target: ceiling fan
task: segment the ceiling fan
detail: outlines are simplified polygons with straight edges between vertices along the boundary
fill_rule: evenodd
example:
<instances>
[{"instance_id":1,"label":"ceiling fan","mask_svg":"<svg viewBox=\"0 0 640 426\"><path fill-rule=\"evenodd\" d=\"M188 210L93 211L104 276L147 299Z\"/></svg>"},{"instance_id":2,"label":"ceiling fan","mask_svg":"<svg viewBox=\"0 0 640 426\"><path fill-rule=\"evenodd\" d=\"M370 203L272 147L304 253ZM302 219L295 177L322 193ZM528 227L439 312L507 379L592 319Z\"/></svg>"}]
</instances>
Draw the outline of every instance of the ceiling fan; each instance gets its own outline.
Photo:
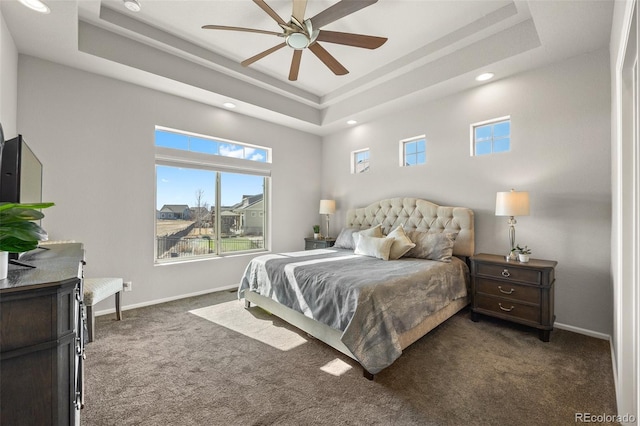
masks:
<instances>
[{"instance_id":1,"label":"ceiling fan","mask_svg":"<svg viewBox=\"0 0 640 426\"><path fill-rule=\"evenodd\" d=\"M379 0L343 0L333 5L311 18L304 19L307 0L293 0L293 6L291 20L287 23L263 0L252 0L279 24L284 32L276 32L257 29L216 25L206 25L201 28L206 29L227 30L267 34L285 38L285 41L277 45L241 62L241 66L247 66L286 46L288 46L294 50L288 79L295 82L298 77L302 53L307 48L312 52L336 75L346 75L349 71L318 43L319 41L369 49L376 49L386 42L387 38L350 33L321 30L320 28L377 2Z\"/></svg>"}]
</instances>

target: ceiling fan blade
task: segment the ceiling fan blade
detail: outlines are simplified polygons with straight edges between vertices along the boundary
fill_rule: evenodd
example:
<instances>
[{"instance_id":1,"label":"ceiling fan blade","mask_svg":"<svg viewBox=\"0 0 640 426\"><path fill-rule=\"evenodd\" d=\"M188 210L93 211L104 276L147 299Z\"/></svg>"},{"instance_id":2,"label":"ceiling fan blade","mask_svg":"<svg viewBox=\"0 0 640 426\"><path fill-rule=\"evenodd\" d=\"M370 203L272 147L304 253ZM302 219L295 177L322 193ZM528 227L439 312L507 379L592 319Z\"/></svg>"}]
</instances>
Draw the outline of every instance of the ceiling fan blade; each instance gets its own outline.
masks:
<instances>
[{"instance_id":1,"label":"ceiling fan blade","mask_svg":"<svg viewBox=\"0 0 640 426\"><path fill-rule=\"evenodd\" d=\"M264 0L253 0L253 1L279 24L282 25L287 25L287 23L271 8L266 4Z\"/></svg>"},{"instance_id":2,"label":"ceiling fan blade","mask_svg":"<svg viewBox=\"0 0 640 426\"><path fill-rule=\"evenodd\" d=\"M290 81L295 81L297 80L299 71L302 54L303 50L294 50L293 56L290 69L289 78Z\"/></svg>"},{"instance_id":3,"label":"ceiling fan blade","mask_svg":"<svg viewBox=\"0 0 640 426\"><path fill-rule=\"evenodd\" d=\"M379 0L341 0L341 1L319 13L310 19L314 29L318 29L330 23L364 8L376 3Z\"/></svg>"},{"instance_id":4,"label":"ceiling fan blade","mask_svg":"<svg viewBox=\"0 0 640 426\"><path fill-rule=\"evenodd\" d=\"M336 60L332 55L316 42L312 44L307 48L310 50L336 75L344 75L350 72Z\"/></svg>"},{"instance_id":5,"label":"ceiling fan blade","mask_svg":"<svg viewBox=\"0 0 640 426\"><path fill-rule=\"evenodd\" d=\"M225 30L239 31L244 32L249 32L265 34L273 35L282 36L283 34L279 32L268 31L256 29L247 28L239 27L226 26L214 25L206 25L202 27L202 29Z\"/></svg>"},{"instance_id":6,"label":"ceiling fan blade","mask_svg":"<svg viewBox=\"0 0 640 426\"><path fill-rule=\"evenodd\" d=\"M304 16L306 8L307 2L307 0L293 0L293 7L292 16L296 18L300 23L304 22Z\"/></svg>"},{"instance_id":7,"label":"ceiling fan blade","mask_svg":"<svg viewBox=\"0 0 640 426\"><path fill-rule=\"evenodd\" d=\"M387 40L387 38L349 33L321 30L316 40L332 43L370 49L375 49L383 45Z\"/></svg>"},{"instance_id":8,"label":"ceiling fan blade","mask_svg":"<svg viewBox=\"0 0 640 426\"><path fill-rule=\"evenodd\" d=\"M286 42L285 44L284 42L280 44L271 48L241 62L241 65L245 67L270 54L286 46Z\"/></svg>"}]
</instances>

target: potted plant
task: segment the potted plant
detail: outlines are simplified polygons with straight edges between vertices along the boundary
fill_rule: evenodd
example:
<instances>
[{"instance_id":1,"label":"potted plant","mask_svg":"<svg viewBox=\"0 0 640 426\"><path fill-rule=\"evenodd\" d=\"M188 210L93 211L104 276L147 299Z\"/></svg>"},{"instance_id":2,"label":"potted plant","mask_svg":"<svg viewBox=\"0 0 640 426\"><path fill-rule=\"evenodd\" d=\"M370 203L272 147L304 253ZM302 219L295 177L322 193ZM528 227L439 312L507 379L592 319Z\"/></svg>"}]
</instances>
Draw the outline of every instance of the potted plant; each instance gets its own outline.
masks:
<instances>
[{"instance_id":1,"label":"potted plant","mask_svg":"<svg viewBox=\"0 0 640 426\"><path fill-rule=\"evenodd\" d=\"M0 203L0 279L6 279L8 271L8 252L19 253L35 249L38 245L39 241L44 241L48 239L46 231L39 225L33 221L42 219L45 215L37 209L42 209L50 207L55 203L37 203L29 204L7 203Z\"/></svg>"},{"instance_id":2,"label":"potted plant","mask_svg":"<svg viewBox=\"0 0 640 426\"><path fill-rule=\"evenodd\" d=\"M320 239L321 237L320 230L320 226L318 225L314 225L313 228L314 235L314 239Z\"/></svg>"},{"instance_id":3,"label":"potted plant","mask_svg":"<svg viewBox=\"0 0 640 426\"><path fill-rule=\"evenodd\" d=\"M516 246L516 250L518 253L518 257L520 262L524 263L529 262L529 257L531 253L531 249L529 249L525 244L524 248L523 248L518 245Z\"/></svg>"}]
</instances>

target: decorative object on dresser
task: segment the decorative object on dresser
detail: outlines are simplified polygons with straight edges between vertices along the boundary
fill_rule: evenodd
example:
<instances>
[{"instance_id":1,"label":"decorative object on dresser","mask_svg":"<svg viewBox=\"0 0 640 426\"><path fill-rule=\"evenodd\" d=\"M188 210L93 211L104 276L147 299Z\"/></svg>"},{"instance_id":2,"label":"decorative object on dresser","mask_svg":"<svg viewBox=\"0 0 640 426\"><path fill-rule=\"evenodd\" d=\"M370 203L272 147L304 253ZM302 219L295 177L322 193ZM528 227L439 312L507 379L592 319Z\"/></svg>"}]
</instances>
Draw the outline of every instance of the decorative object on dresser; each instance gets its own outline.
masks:
<instances>
[{"instance_id":1,"label":"decorative object on dresser","mask_svg":"<svg viewBox=\"0 0 640 426\"><path fill-rule=\"evenodd\" d=\"M313 234L314 232L313 238L316 239L320 239L321 237L320 230L320 226L318 225L314 225L313 228Z\"/></svg>"},{"instance_id":2,"label":"decorative object on dresser","mask_svg":"<svg viewBox=\"0 0 640 426\"><path fill-rule=\"evenodd\" d=\"M478 322L478 313L538 328L540 340L548 342L555 319L554 310L554 290L556 261L532 259L527 263L515 263L505 260L504 256L489 254L479 254L471 257L471 273L472 295L471 320Z\"/></svg>"},{"instance_id":3,"label":"decorative object on dresser","mask_svg":"<svg viewBox=\"0 0 640 426\"><path fill-rule=\"evenodd\" d=\"M334 214L336 209L335 200L329 200L324 199L320 201L319 214L326 214L326 231L325 238L330 238L329 225L330 215Z\"/></svg>"},{"instance_id":4,"label":"decorative object on dresser","mask_svg":"<svg viewBox=\"0 0 640 426\"><path fill-rule=\"evenodd\" d=\"M84 281L84 289L83 293L87 314L88 338L88 342L94 341L95 323L95 314L93 310L94 305L112 295L115 295L116 320L122 320L121 307L121 293L123 289L123 278L87 278Z\"/></svg>"},{"instance_id":5,"label":"decorative object on dresser","mask_svg":"<svg viewBox=\"0 0 640 426\"><path fill-rule=\"evenodd\" d=\"M321 249L326 248L332 247L335 243L336 239L334 238L314 239L316 238L305 238L305 250Z\"/></svg>"},{"instance_id":6,"label":"decorative object on dresser","mask_svg":"<svg viewBox=\"0 0 640 426\"><path fill-rule=\"evenodd\" d=\"M54 203L41 203L27 204L5 203L0 203L0 280L5 279L8 273L9 253L16 254L35 249L40 241L46 241L48 238L46 231L33 221L42 219L44 216L38 209L49 208ZM10 263L18 263L25 267L34 267L31 265L12 259Z\"/></svg>"},{"instance_id":7,"label":"decorative object on dresser","mask_svg":"<svg viewBox=\"0 0 640 426\"><path fill-rule=\"evenodd\" d=\"M509 234L510 252L508 256L509 260L515 260L517 259L515 251L516 247L515 238L515 225L517 222L514 216L528 216L530 211L529 200L529 196L528 192L519 192L512 189L508 192L498 192L496 198L496 203L495 216L506 216L510 217L508 222L509 226Z\"/></svg>"},{"instance_id":8,"label":"decorative object on dresser","mask_svg":"<svg viewBox=\"0 0 640 426\"><path fill-rule=\"evenodd\" d=\"M7 279L0 281L0 407L0 425L69 425L80 424L79 417L84 398L83 387L84 328L82 278L83 274L84 252L82 243L50 245L47 250L39 248L22 254L19 259L36 267L32 268L16 265L10 265Z\"/></svg>"}]
</instances>

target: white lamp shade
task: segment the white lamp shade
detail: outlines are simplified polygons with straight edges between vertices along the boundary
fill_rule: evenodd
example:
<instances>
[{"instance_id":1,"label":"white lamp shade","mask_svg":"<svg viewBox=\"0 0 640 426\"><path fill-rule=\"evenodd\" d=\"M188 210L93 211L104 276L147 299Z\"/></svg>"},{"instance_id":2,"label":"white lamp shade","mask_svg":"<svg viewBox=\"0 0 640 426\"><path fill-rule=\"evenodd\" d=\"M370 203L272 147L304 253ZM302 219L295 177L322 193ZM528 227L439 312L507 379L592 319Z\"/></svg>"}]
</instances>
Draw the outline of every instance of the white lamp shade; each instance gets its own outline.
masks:
<instances>
[{"instance_id":1,"label":"white lamp shade","mask_svg":"<svg viewBox=\"0 0 640 426\"><path fill-rule=\"evenodd\" d=\"M322 214L334 214L335 212L335 200L320 200L320 204L319 213Z\"/></svg>"},{"instance_id":2,"label":"white lamp shade","mask_svg":"<svg viewBox=\"0 0 640 426\"><path fill-rule=\"evenodd\" d=\"M529 198L528 192L523 191L519 192L512 190L508 192L497 192L495 216L528 216L530 211Z\"/></svg>"}]
</instances>

